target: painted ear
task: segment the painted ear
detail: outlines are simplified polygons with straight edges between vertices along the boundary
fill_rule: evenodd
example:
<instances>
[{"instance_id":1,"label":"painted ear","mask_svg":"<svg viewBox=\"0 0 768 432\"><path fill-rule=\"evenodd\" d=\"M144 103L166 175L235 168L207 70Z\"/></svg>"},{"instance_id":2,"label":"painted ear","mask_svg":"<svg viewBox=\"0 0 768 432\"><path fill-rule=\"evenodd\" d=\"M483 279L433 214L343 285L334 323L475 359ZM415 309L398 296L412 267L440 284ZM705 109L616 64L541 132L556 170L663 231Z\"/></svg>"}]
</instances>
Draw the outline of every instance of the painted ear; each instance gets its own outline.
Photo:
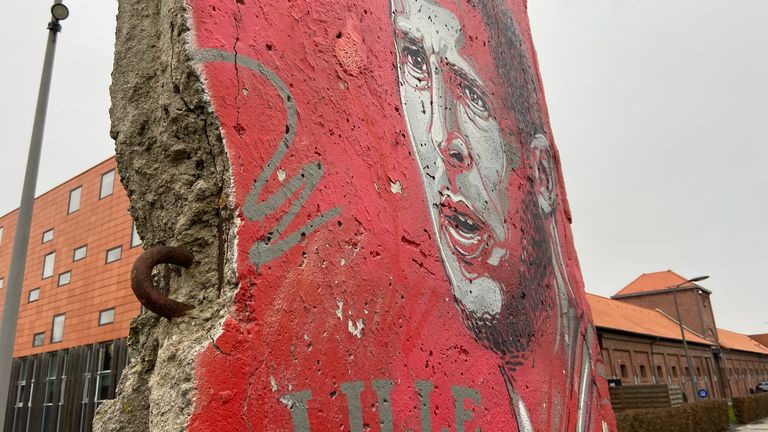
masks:
<instances>
[{"instance_id":1,"label":"painted ear","mask_svg":"<svg viewBox=\"0 0 768 432\"><path fill-rule=\"evenodd\" d=\"M531 146L530 156L531 172L533 176L534 185L534 189L541 212L545 215L553 213L556 207L556 185L555 164L550 145L547 139L544 135L539 134L535 136Z\"/></svg>"}]
</instances>

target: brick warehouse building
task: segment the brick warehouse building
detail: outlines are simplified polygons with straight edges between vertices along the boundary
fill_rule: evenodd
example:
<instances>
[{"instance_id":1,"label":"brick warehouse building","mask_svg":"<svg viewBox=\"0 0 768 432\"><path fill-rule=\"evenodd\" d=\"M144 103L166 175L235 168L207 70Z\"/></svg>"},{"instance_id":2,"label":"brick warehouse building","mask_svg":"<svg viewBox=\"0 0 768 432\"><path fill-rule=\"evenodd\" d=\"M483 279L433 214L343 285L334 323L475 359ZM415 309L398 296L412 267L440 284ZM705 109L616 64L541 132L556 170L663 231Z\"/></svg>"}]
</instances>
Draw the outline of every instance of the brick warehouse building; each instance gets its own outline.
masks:
<instances>
[{"instance_id":1,"label":"brick warehouse building","mask_svg":"<svg viewBox=\"0 0 768 432\"><path fill-rule=\"evenodd\" d=\"M768 380L768 348L748 336L717 327L710 301L711 291L693 282L673 290L678 302L697 386L694 390L691 384L691 371L685 354L671 289L687 279L668 270L641 275L610 299L594 295L588 295L609 378L621 380L623 385L665 383L681 385L689 400L694 400L694 391L704 388L710 397L719 398L749 394L759 382Z\"/></svg>"},{"instance_id":2,"label":"brick warehouse building","mask_svg":"<svg viewBox=\"0 0 768 432\"><path fill-rule=\"evenodd\" d=\"M126 193L119 182L113 157L36 198L17 331L5 431L48 430L74 431L89 430L94 411L101 400L114 397L115 385L125 363L125 342L131 319L139 313L140 307L130 288L130 274L132 263L141 252L140 241L127 210L129 205ZM0 288L7 281L17 217L17 210L0 217ZM6 296L0 290L0 305Z\"/></svg>"},{"instance_id":3,"label":"brick warehouse building","mask_svg":"<svg viewBox=\"0 0 768 432\"><path fill-rule=\"evenodd\" d=\"M130 267L143 248L127 210L130 203L116 173L114 158L110 158L36 198L15 349L9 401L4 431L89 431L95 410L102 400L114 397L116 384L126 362L126 343L131 319L138 315L141 309L130 288ZM609 378L620 379L623 385L669 382L681 385L693 401L688 368L669 288L686 280L680 275L667 271L642 275L611 298L588 295ZM711 292L693 283L676 291L699 388L718 398L746 394L759 381L768 380L768 348L755 340L766 342L768 335L748 336L717 328L709 299ZM0 305L5 298L3 289L10 263L16 215L15 211L0 217Z\"/></svg>"}]
</instances>

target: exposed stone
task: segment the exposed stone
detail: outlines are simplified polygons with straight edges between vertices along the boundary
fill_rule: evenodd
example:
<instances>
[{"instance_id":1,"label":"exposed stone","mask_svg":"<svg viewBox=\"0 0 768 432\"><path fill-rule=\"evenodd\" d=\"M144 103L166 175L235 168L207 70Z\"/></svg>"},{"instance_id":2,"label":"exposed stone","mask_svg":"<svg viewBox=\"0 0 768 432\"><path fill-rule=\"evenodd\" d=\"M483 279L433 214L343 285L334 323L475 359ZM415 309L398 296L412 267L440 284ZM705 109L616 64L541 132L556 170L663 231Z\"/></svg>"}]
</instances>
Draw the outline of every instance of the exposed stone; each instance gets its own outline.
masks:
<instances>
[{"instance_id":1,"label":"exposed stone","mask_svg":"<svg viewBox=\"0 0 768 432\"><path fill-rule=\"evenodd\" d=\"M112 123L111 133L116 142L118 171L131 201L130 210L146 248L162 244L185 247L195 255L195 262L189 269L159 268L156 274L156 284L174 299L197 306L187 316L169 321L147 312L133 322L129 339L129 363L124 372L114 400L105 402L98 410L94 424L94 431L184 431L193 407L194 389L194 362L197 354L216 336L223 317L228 313L236 286L233 271L234 222L229 205L229 167L219 127L196 70L191 64L186 46L189 30L183 0L163 0L155 2L121 0L119 4L110 112Z\"/></svg>"}]
</instances>

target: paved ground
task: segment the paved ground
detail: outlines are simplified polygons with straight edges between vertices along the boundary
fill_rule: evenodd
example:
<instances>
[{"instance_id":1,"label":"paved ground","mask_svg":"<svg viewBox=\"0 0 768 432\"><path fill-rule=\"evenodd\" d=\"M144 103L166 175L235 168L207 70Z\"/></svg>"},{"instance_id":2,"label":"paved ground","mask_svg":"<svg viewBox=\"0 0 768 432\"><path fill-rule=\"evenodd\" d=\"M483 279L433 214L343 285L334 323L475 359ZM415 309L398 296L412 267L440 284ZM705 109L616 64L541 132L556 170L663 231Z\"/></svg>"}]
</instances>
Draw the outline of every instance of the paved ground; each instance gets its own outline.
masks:
<instances>
[{"instance_id":1,"label":"paved ground","mask_svg":"<svg viewBox=\"0 0 768 432\"><path fill-rule=\"evenodd\" d=\"M748 431L768 431L768 418L762 420L755 423L752 423L748 425L732 426L730 430L731 431L745 432Z\"/></svg>"}]
</instances>

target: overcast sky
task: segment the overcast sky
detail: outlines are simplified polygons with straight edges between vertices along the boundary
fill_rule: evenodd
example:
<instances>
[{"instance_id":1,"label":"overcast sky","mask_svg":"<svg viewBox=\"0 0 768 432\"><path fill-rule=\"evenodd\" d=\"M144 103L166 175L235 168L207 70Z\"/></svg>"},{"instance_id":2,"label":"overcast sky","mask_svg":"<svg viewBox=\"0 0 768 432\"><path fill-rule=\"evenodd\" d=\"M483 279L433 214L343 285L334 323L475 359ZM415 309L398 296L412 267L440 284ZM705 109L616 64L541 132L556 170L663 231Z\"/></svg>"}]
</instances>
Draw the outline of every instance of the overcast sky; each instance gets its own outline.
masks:
<instances>
[{"instance_id":1,"label":"overcast sky","mask_svg":"<svg viewBox=\"0 0 768 432\"><path fill-rule=\"evenodd\" d=\"M767 0L529 0L530 14L556 142L559 147L574 220L575 239L588 291L609 297L643 272L671 269L687 277L711 275L702 285L712 291L718 326L746 333L768 333L768 311L762 272L768 261L768 235L762 225L766 210L768 113ZM72 16L64 22L57 53L38 187L38 195L110 156L115 151L108 133L109 86L116 5L112 0L68 1ZM49 2L35 0L6 3L0 42L6 65L0 72L0 130L4 131L0 176L0 215L18 206L44 48Z\"/></svg>"}]
</instances>

